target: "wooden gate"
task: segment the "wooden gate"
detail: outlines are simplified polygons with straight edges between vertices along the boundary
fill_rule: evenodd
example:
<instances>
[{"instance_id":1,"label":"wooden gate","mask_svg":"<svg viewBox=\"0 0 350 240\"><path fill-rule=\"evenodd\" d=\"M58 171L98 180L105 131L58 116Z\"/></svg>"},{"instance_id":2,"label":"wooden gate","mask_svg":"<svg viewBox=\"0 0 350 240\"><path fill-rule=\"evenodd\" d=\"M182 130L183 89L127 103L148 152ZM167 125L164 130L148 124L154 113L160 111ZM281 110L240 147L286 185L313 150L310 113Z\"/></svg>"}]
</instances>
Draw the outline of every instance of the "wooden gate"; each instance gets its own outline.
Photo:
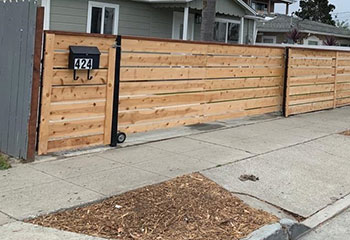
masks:
<instances>
[{"instance_id":1,"label":"wooden gate","mask_svg":"<svg viewBox=\"0 0 350 240\"><path fill-rule=\"evenodd\" d=\"M114 47L116 36L111 35L75 34L69 33L49 31L45 33L45 52L44 56L41 110L38 155L45 154L51 152L73 149L95 145L110 144L112 119L113 98L116 51ZM77 71L78 80L73 80L73 70L68 69L69 46L75 45L84 46L97 46L101 52L100 65L100 69L91 71L92 80L87 80L87 71Z\"/></svg>"}]
</instances>

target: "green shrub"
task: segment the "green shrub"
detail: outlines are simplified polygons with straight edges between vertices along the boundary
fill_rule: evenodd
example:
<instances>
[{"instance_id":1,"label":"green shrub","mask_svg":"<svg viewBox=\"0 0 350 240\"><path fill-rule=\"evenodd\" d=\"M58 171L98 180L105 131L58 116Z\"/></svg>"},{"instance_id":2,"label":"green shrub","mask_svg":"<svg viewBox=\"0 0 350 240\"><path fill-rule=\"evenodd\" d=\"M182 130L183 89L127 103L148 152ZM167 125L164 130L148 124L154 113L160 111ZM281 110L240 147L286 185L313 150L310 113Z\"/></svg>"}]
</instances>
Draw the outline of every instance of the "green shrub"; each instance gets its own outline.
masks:
<instances>
[{"instance_id":1,"label":"green shrub","mask_svg":"<svg viewBox=\"0 0 350 240\"><path fill-rule=\"evenodd\" d=\"M11 168L11 166L8 160L8 157L7 157L0 153L0 170L5 170Z\"/></svg>"}]
</instances>

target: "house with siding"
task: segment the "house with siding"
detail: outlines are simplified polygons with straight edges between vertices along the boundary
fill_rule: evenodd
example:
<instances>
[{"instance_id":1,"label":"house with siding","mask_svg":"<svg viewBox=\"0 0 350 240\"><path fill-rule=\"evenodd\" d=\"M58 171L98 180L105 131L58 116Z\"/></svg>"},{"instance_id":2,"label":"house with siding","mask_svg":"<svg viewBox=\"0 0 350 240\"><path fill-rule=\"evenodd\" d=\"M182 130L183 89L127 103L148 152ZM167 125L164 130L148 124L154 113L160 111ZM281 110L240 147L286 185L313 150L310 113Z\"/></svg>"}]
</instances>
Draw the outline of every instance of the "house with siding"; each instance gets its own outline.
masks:
<instances>
[{"instance_id":1,"label":"house with siding","mask_svg":"<svg viewBox=\"0 0 350 240\"><path fill-rule=\"evenodd\" d=\"M271 18L267 21L258 21L258 29L257 42L261 43L276 44L289 43L288 36L287 34L294 29L298 30L301 36L298 44L309 45L324 45L324 41L328 38L333 37L337 40L337 45L346 47L350 47L350 32L349 30L326 24L306 19L302 19L298 17L283 15L276 15Z\"/></svg>"},{"instance_id":2,"label":"house with siding","mask_svg":"<svg viewBox=\"0 0 350 240\"><path fill-rule=\"evenodd\" d=\"M202 0L96 0L92 1L88 0L41 0L41 4L45 7L45 29L50 30L55 30L79 32L126 35L189 40L200 40ZM256 11L248 4L243 0L217 0L216 11L216 20L214 34L215 41L227 43L254 44L256 37Z\"/></svg>"}]
</instances>

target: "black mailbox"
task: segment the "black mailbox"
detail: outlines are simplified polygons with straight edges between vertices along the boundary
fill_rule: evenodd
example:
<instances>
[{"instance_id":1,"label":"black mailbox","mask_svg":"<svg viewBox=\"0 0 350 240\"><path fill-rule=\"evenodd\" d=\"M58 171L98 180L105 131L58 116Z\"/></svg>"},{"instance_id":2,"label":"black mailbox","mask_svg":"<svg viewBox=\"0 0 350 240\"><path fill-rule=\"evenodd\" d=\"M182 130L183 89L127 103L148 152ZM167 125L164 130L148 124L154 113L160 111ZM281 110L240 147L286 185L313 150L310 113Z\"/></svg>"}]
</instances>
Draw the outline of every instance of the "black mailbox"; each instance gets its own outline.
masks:
<instances>
[{"instance_id":1,"label":"black mailbox","mask_svg":"<svg viewBox=\"0 0 350 240\"><path fill-rule=\"evenodd\" d=\"M90 75L90 70L95 69L99 69L100 60L100 56L101 54L98 48L97 47L79 46L70 46L69 49L70 50L69 57L69 69L73 69L74 71L74 80L75 80L79 79L76 76L76 70L88 70L88 80L91 80L92 78Z\"/></svg>"}]
</instances>

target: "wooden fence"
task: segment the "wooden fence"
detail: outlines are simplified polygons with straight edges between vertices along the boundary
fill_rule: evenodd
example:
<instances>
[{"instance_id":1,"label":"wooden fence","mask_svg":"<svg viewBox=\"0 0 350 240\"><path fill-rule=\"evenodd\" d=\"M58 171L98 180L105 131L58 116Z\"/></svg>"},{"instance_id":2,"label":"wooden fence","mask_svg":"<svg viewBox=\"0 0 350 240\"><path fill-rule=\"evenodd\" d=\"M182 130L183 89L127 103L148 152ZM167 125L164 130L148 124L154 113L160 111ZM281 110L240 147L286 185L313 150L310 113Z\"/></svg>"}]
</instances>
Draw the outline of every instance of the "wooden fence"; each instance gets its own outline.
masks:
<instances>
[{"instance_id":1,"label":"wooden fence","mask_svg":"<svg viewBox=\"0 0 350 240\"><path fill-rule=\"evenodd\" d=\"M116 129L116 124L112 126L118 118L118 130L128 133L134 133L213 121L282 111L284 102L285 116L335 107L350 104L350 52L295 48L250 46L231 45L130 37L122 37L120 51L112 47L116 44L116 36L56 32L48 31L46 35L44 62L39 141L39 154L97 145L107 145L111 143L112 130ZM73 70L68 69L68 49L70 45L97 46L102 51L100 69L92 71L93 79L88 81L86 71L78 72L79 80L73 81ZM119 87L119 114L116 110L117 106L113 101L114 91ZM288 61L285 60L288 52Z\"/></svg>"},{"instance_id":2,"label":"wooden fence","mask_svg":"<svg viewBox=\"0 0 350 240\"><path fill-rule=\"evenodd\" d=\"M113 47L115 44L115 36L99 35L92 35L55 32L46 32L45 37L45 45L44 64L39 138L39 148L38 153L41 154L96 145L109 144L111 137L113 98L116 51ZM86 71L77 71L78 80L73 80L73 70L68 69L69 45L93 46L97 46L101 52L100 69L91 71L93 79L88 81Z\"/></svg>"},{"instance_id":3,"label":"wooden fence","mask_svg":"<svg viewBox=\"0 0 350 240\"><path fill-rule=\"evenodd\" d=\"M286 96L286 107L285 116L296 114L310 112L314 111L334 108L350 104L350 52L340 51L308 49L301 49L293 48L289 50L287 87Z\"/></svg>"},{"instance_id":4,"label":"wooden fence","mask_svg":"<svg viewBox=\"0 0 350 240\"><path fill-rule=\"evenodd\" d=\"M122 42L122 52L120 82L119 130L129 133L133 133L178 126L194 124L212 121L281 111L282 107L283 95L285 48L242 46L234 46L215 44L185 42L181 41L158 40L123 37Z\"/></svg>"}]
</instances>

